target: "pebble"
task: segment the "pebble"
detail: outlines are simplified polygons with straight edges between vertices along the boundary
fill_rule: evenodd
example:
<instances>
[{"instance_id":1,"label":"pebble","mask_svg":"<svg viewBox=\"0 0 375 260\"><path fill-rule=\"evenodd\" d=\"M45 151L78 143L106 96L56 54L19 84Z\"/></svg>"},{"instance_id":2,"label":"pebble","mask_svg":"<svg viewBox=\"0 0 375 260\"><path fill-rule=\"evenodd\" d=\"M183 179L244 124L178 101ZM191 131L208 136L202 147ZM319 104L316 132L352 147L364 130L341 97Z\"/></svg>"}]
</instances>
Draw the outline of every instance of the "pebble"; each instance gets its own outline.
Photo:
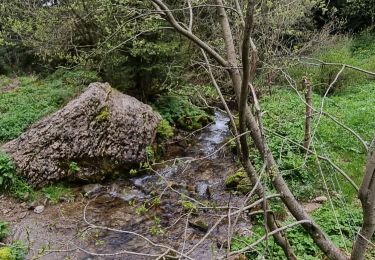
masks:
<instances>
[{"instance_id":1,"label":"pebble","mask_svg":"<svg viewBox=\"0 0 375 260\"><path fill-rule=\"evenodd\" d=\"M208 184L204 182L202 182L198 183L195 187L195 190L198 195L202 197L206 197L207 195L208 199L210 197L210 193L209 186Z\"/></svg>"},{"instance_id":2,"label":"pebble","mask_svg":"<svg viewBox=\"0 0 375 260\"><path fill-rule=\"evenodd\" d=\"M35 213L40 214L44 211L45 207L42 205L40 205L36 207L35 206L34 211Z\"/></svg>"}]
</instances>

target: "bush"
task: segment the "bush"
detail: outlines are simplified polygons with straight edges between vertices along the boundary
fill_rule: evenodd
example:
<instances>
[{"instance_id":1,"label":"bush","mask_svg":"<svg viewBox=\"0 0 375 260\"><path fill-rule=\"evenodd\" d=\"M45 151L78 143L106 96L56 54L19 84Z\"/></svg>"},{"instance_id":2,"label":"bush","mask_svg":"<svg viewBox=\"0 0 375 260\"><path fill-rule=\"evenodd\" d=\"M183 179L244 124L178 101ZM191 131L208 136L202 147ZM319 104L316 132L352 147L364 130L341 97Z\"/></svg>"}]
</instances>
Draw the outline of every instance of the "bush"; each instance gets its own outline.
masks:
<instances>
[{"instance_id":1,"label":"bush","mask_svg":"<svg viewBox=\"0 0 375 260\"><path fill-rule=\"evenodd\" d=\"M25 245L20 241L14 241L11 245L3 247L0 247L0 259L3 260L22 260L24 259L27 252L27 249ZM10 234L10 232L7 222L0 220L0 242Z\"/></svg>"},{"instance_id":2,"label":"bush","mask_svg":"<svg viewBox=\"0 0 375 260\"><path fill-rule=\"evenodd\" d=\"M1 152L0 153L0 190L9 190L12 186L14 183L16 179L15 170L14 166L11 160L5 153Z\"/></svg>"},{"instance_id":3,"label":"bush","mask_svg":"<svg viewBox=\"0 0 375 260\"><path fill-rule=\"evenodd\" d=\"M366 32L361 35L353 39L345 37L338 40L334 45L326 46L324 49L312 54L313 57L328 63L337 63L350 65L371 71L375 71L375 35L368 32ZM301 80L303 76L307 76L313 84L313 88L316 93L323 95L326 91L328 87L334 80L337 74L340 70L342 66L322 65L317 67L306 64L301 64L292 64L288 70L289 73L297 82ZM356 84L362 84L373 78L368 75L352 69L346 68L337 81L331 89L331 94Z\"/></svg>"},{"instance_id":4,"label":"bush","mask_svg":"<svg viewBox=\"0 0 375 260\"><path fill-rule=\"evenodd\" d=\"M21 241L15 241L9 246L8 246L0 248L0 259L3 260L24 260L27 253L27 246Z\"/></svg>"},{"instance_id":5,"label":"bush","mask_svg":"<svg viewBox=\"0 0 375 260\"><path fill-rule=\"evenodd\" d=\"M64 68L61 68L57 70L47 78L48 81L59 80L61 80L63 84L78 86L86 86L92 82L96 82L101 80L97 73L93 71L82 69L69 70Z\"/></svg>"}]
</instances>

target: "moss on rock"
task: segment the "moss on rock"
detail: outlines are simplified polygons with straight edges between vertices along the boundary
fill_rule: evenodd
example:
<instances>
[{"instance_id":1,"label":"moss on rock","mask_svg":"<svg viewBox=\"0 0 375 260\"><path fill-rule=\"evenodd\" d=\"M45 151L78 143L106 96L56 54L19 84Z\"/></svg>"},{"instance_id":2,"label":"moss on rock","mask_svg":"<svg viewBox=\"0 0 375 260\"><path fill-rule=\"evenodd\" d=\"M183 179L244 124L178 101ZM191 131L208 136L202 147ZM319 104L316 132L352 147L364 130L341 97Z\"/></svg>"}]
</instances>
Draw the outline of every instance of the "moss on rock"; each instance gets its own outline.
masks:
<instances>
[{"instance_id":1,"label":"moss on rock","mask_svg":"<svg viewBox=\"0 0 375 260\"><path fill-rule=\"evenodd\" d=\"M225 184L228 189L234 190L241 193L248 193L251 189L251 183L247 175L243 170L240 170L238 171L232 175L231 175L226 179Z\"/></svg>"}]
</instances>

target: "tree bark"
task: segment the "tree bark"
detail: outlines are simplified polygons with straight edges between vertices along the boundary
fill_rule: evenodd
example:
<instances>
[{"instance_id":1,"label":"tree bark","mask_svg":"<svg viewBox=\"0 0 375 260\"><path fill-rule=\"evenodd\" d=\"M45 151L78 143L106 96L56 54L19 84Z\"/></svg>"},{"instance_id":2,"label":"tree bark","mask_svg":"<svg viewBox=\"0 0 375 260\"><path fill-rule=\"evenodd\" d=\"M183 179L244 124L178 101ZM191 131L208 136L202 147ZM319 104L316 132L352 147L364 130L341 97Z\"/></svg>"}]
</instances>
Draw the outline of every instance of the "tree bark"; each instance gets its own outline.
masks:
<instances>
[{"instance_id":1,"label":"tree bark","mask_svg":"<svg viewBox=\"0 0 375 260\"><path fill-rule=\"evenodd\" d=\"M352 260L363 260L369 243L375 231L375 146L375 136L374 138L369 153L366 167L365 174L362 184L359 191L359 198L362 204L363 212L363 224L357 236L353 249L351 257Z\"/></svg>"},{"instance_id":2,"label":"tree bark","mask_svg":"<svg viewBox=\"0 0 375 260\"><path fill-rule=\"evenodd\" d=\"M310 82L308 81L307 77L304 77L302 81L305 88L306 111L305 118L305 129L304 144L304 148L309 149L311 141L311 129L312 109L312 86Z\"/></svg>"}]
</instances>

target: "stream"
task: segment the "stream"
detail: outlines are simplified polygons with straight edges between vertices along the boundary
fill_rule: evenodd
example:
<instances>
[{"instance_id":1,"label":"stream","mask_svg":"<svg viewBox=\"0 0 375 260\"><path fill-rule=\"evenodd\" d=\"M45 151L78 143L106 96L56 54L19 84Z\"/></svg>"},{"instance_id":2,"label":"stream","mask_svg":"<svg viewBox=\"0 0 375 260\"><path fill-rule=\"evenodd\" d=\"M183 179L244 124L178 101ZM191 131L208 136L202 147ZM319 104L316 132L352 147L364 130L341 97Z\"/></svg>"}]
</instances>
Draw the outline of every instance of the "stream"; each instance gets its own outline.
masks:
<instances>
[{"instance_id":1,"label":"stream","mask_svg":"<svg viewBox=\"0 0 375 260\"><path fill-rule=\"evenodd\" d=\"M167 152L171 158L196 158L191 160L184 159L172 161L168 166L160 167L155 173L131 178L122 178L103 185L93 184L77 188L79 194L86 193L86 197L78 197L72 202L55 205L48 205L42 215L28 211L25 216L21 215L25 211L21 206L13 208L16 227L11 238L29 241L30 249L28 258L38 256L42 259L156 259L145 254L160 255L165 252L166 248L151 245L144 237L156 244L165 245L187 254L194 259L214 259L225 254L227 246L227 220L222 221L203 242L191 250L205 235L220 217L228 213L227 209L217 209L218 206L227 207L229 200L231 207L240 207L242 196L233 196L225 188L224 180L238 169L231 153L216 150L231 136L227 124L229 120L226 114L218 110L215 113L215 121L193 136L194 143L187 147L177 144L170 147ZM244 215L240 219L235 231L245 235L250 235L248 218ZM88 222L107 229L94 229L83 221L83 211ZM134 254L123 253L124 250L138 253ZM122 230L122 232L110 230L108 228ZM100 254L95 256L84 251ZM74 250L78 247L84 250Z\"/></svg>"}]
</instances>

